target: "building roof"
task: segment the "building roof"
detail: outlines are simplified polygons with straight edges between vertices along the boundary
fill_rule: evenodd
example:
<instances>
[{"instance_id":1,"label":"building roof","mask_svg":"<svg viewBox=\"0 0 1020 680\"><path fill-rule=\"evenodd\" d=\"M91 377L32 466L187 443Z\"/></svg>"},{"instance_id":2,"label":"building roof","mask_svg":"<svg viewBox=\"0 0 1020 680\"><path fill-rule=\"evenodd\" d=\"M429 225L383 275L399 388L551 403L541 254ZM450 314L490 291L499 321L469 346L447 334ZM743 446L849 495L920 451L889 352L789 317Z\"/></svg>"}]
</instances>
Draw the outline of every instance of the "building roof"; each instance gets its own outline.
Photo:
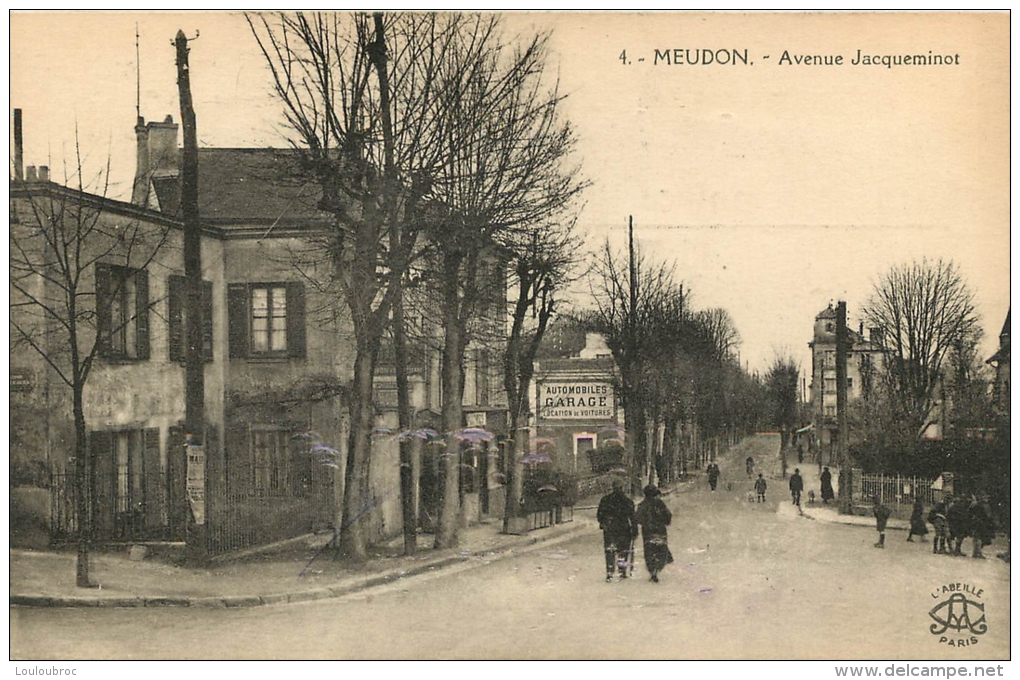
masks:
<instances>
[{"instance_id":1,"label":"building roof","mask_svg":"<svg viewBox=\"0 0 1020 680\"><path fill-rule=\"evenodd\" d=\"M830 303L826 309L822 311L816 316L816 320L823 319L836 319L836 312Z\"/></svg>"},{"instance_id":2,"label":"building roof","mask_svg":"<svg viewBox=\"0 0 1020 680\"><path fill-rule=\"evenodd\" d=\"M1008 337L1010 334L1010 323L1011 307L1007 312L1007 314L1004 323L1000 332L1000 339L1004 336Z\"/></svg>"},{"instance_id":3,"label":"building roof","mask_svg":"<svg viewBox=\"0 0 1020 680\"><path fill-rule=\"evenodd\" d=\"M200 148L198 154L199 176L199 212L203 222L223 225L263 223L285 226L302 225L329 220L331 216L317 207L322 194L317 182L302 169L303 153L295 149L261 148ZM153 178L153 187L162 212L180 218L181 185L179 177Z\"/></svg>"}]
</instances>

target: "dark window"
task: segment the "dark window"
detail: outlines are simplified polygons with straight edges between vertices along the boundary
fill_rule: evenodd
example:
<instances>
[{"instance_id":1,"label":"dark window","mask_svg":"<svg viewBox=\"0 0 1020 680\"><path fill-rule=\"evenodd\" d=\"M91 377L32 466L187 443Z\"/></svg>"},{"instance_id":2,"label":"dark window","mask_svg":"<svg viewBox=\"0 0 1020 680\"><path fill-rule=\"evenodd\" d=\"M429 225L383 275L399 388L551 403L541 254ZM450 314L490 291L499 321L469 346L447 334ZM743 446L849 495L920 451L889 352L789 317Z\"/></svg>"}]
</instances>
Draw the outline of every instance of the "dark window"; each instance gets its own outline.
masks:
<instances>
[{"instance_id":1,"label":"dark window","mask_svg":"<svg viewBox=\"0 0 1020 680\"><path fill-rule=\"evenodd\" d=\"M161 537L166 526L165 487L160 461L160 438L158 429L152 428L143 430L98 431L90 433L90 445L95 462L95 526L97 537L104 539L140 539Z\"/></svg>"},{"instance_id":2,"label":"dark window","mask_svg":"<svg viewBox=\"0 0 1020 680\"><path fill-rule=\"evenodd\" d=\"M150 355L149 338L149 299L148 276L146 271L101 263L97 263L95 267L97 335L100 356L113 359L148 359Z\"/></svg>"},{"instance_id":3,"label":"dark window","mask_svg":"<svg viewBox=\"0 0 1020 680\"><path fill-rule=\"evenodd\" d=\"M186 279L182 276L172 275L168 280L169 361L186 361L187 333ZM206 361L213 361L213 324L212 301L212 281L202 281L202 294L201 305L203 318L202 323L203 356Z\"/></svg>"},{"instance_id":4,"label":"dark window","mask_svg":"<svg viewBox=\"0 0 1020 680\"><path fill-rule=\"evenodd\" d=\"M287 446L288 438L286 431L253 429L252 434L252 448L254 471L255 493L260 496L276 496L289 495L289 480L290 464Z\"/></svg>"},{"instance_id":5,"label":"dark window","mask_svg":"<svg viewBox=\"0 0 1020 680\"><path fill-rule=\"evenodd\" d=\"M305 307L303 285L297 282L286 283L230 284L228 288L228 316L230 357L285 356L304 358L305 354Z\"/></svg>"}]
</instances>

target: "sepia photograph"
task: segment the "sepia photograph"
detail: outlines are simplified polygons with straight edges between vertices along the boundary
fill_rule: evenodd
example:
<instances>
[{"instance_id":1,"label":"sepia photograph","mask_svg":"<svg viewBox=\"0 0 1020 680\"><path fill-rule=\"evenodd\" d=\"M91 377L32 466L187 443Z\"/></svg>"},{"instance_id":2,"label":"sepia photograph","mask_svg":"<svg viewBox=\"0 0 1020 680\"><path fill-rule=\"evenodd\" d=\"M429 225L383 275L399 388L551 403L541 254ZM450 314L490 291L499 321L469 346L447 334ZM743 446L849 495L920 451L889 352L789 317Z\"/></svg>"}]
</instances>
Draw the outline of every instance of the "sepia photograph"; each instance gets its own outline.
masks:
<instances>
[{"instance_id":1,"label":"sepia photograph","mask_svg":"<svg viewBox=\"0 0 1020 680\"><path fill-rule=\"evenodd\" d=\"M811 670L825 677L1003 677L1010 667L1010 12L26 11L9 12L9 662L16 675L138 674L117 661L689 661L696 677L749 670L735 661L767 661L765 675ZM230 673L230 666L144 666L156 675Z\"/></svg>"}]
</instances>

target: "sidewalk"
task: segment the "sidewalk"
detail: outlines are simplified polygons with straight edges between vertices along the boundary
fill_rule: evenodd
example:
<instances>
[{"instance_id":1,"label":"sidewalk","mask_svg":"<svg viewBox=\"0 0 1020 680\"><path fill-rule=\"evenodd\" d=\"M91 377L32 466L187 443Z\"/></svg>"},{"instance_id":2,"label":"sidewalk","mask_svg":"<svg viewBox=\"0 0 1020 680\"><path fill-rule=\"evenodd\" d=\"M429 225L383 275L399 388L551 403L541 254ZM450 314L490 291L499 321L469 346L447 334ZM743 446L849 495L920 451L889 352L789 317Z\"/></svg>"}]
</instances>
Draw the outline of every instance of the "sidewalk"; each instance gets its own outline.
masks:
<instances>
[{"instance_id":1,"label":"sidewalk","mask_svg":"<svg viewBox=\"0 0 1020 680\"><path fill-rule=\"evenodd\" d=\"M839 524L864 527L873 529L877 526L874 516L852 515L843 515L838 513L838 506L834 503L827 505L821 504L817 502L813 505L809 505L803 497L800 511L794 506L790 500L785 500L779 503L777 513L784 516L802 516L808 519L833 524ZM909 521L890 517L887 524L887 530L909 530Z\"/></svg>"},{"instance_id":2,"label":"sidewalk","mask_svg":"<svg viewBox=\"0 0 1020 680\"><path fill-rule=\"evenodd\" d=\"M596 510L600 496L581 498L574 508L573 520L519 535L502 535L502 520L493 519L459 530L457 548L436 551L432 546L434 537L426 533L418 535L418 555L404 557L402 537L397 537L382 546L370 548L368 560L358 566L335 560L325 547L333 534L327 533L313 535L272 552L258 553L201 568L178 566L152 559L132 561L126 551L93 554L93 577L101 586L95 590L75 587L75 553L73 547L63 551L10 550L10 605L41 607L249 607L334 598L406 578L472 562L481 565L561 544L585 533L597 534ZM663 490L664 495L680 492L691 484L679 483Z\"/></svg>"},{"instance_id":3,"label":"sidewalk","mask_svg":"<svg viewBox=\"0 0 1020 680\"><path fill-rule=\"evenodd\" d=\"M10 550L10 605L57 607L248 607L334 598L390 582L473 561L484 564L567 541L594 528L594 513L577 508L572 521L518 535L501 535L501 521L493 520L459 530L459 547L437 551L432 548L432 535L419 535L419 555L403 556L401 538L371 550L369 559L359 567L333 559L329 551L322 551L332 534L318 534L278 552L253 556L204 568L180 567L153 560L132 561L126 552L93 554L93 576L101 587L87 590L75 587L75 551Z\"/></svg>"}]
</instances>

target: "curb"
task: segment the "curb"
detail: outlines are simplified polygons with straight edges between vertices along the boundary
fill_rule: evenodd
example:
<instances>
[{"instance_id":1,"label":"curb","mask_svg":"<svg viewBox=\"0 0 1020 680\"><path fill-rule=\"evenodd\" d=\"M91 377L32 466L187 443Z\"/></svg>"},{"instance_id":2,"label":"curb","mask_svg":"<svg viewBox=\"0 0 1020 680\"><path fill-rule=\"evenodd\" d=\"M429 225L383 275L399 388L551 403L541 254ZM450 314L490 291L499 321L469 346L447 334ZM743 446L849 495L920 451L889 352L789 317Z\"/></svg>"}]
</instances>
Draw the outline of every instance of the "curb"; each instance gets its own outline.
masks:
<instances>
[{"instance_id":1,"label":"curb","mask_svg":"<svg viewBox=\"0 0 1020 680\"><path fill-rule=\"evenodd\" d=\"M138 608L143 607L228 608L246 608L332 599L391 583L400 579L418 576L459 564L469 563L473 557L483 556L490 557L489 563L532 551L538 547L562 542L573 538L587 528L585 522L563 530L554 536L529 538L517 545L435 558L431 561L403 569L393 569L375 574L360 581L315 589L267 595L181 597L165 596L153 597L131 596L103 598L89 597L64 597L26 594L9 596L11 606L62 608Z\"/></svg>"}]
</instances>

